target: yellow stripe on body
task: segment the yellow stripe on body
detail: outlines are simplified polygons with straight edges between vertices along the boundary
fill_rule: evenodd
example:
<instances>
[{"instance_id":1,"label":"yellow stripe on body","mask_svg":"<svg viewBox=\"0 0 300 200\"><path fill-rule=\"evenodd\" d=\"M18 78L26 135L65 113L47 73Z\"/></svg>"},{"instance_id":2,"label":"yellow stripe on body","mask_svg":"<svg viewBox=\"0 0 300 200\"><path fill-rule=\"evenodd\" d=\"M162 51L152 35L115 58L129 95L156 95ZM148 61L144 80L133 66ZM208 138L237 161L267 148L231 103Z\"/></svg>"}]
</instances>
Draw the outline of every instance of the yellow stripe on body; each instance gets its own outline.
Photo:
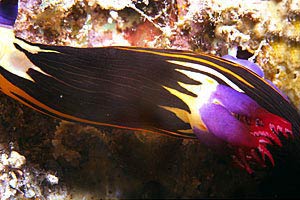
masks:
<instances>
[{"instance_id":1,"label":"yellow stripe on body","mask_svg":"<svg viewBox=\"0 0 300 200\"><path fill-rule=\"evenodd\" d=\"M164 86L162 87L172 94L180 99L189 107L190 113L184 110L177 108L166 106L159 106L173 113L180 119L185 123L189 123L192 128L197 128L202 131L207 132L208 130L206 126L203 122L200 115L200 111L199 111L204 104L209 103L210 98L212 93L216 90L218 85L217 81L206 75L199 73L186 70L174 69L177 71L196 81L200 82L202 84L195 85L187 84L179 82L178 83L181 87L191 92L196 95L196 97L180 92L177 90ZM190 130L177 130L180 132L186 133L190 133Z\"/></svg>"},{"instance_id":2,"label":"yellow stripe on body","mask_svg":"<svg viewBox=\"0 0 300 200\"><path fill-rule=\"evenodd\" d=\"M172 107L164 106L160 106L160 107L173 113L180 119L184 122L187 123L189 123L189 117L190 113L182 109Z\"/></svg>"}]
</instances>

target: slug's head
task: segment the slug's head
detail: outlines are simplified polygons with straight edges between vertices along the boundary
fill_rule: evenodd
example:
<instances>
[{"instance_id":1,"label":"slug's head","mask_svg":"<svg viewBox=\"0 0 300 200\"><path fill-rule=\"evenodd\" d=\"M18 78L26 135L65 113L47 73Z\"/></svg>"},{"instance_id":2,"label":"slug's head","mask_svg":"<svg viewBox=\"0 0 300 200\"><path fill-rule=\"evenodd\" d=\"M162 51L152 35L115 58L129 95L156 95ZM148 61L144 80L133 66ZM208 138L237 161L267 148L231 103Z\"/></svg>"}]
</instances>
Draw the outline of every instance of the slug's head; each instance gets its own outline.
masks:
<instances>
[{"instance_id":1,"label":"slug's head","mask_svg":"<svg viewBox=\"0 0 300 200\"><path fill-rule=\"evenodd\" d=\"M293 137L293 130L292 125L299 124L299 116L297 112L290 103L288 99L271 83L265 79L260 67L251 62L229 57L225 59L239 63L237 64L216 58L216 63L221 63L219 66L214 63L210 64L210 68L200 64L177 61L168 61L171 63L201 71L195 72L184 70L176 70L195 80L199 81L201 85L188 85L180 83L183 88L195 94L194 96L185 95L178 91L170 90L169 91L184 101L190 107L190 112L185 115L183 113L175 112L176 116L189 116L187 117L181 117L183 121L188 121L191 127L199 140L206 144L217 148L222 147L229 147L235 162L241 167L252 173L251 166L256 165L265 166L268 161L273 165L275 163L272 155L268 148L272 146L282 147L282 138L286 138Z\"/></svg>"},{"instance_id":2,"label":"slug's head","mask_svg":"<svg viewBox=\"0 0 300 200\"><path fill-rule=\"evenodd\" d=\"M276 114L269 112L266 108L260 105L270 105L267 109L274 110L281 110L279 109L293 110L291 113L295 114L294 121L299 121L299 116L289 103L289 99L274 85L268 80L264 79L264 74L259 66L249 61L235 58L227 55L225 58L236 63L241 64L254 73L256 77L260 77L262 87L266 87L269 91L261 94L264 98L261 100L250 97L251 95L255 96L254 91L261 91L252 89L253 90L239 92L231 87L219 84L211 94L209 100L199 110L199 114L203 123L206 127L206 130L195 129L194 131L200 140L203 139L213 145L217 145L224 144L233 150L233 159L239 166L245 169L250 173L254 171L249 167L253 164L258 164L265 167L267 159L273 166L275 162L272 155L268 149L271 146L283 147L281 139L285 138L294 137L292 132L293 130L291 121L287 120L291 115L286 115L285 118ZM281 104L286 106L282 108L274 106ZM259 104L260 101L264 101L268 103ZM274 99L269 99L273 95Z\"/></svg>"},{"instance_id":3,"label":"slug's head","mask_svg":"<svg viewBox=\"0 0 300 200\"><path fill-rule=\"evenodd\" d=\"M274 164L274 160L272 155L268 149L268 147L273 146L282 147L281 135L286 138L293 137L292 132L292 126L290 122L283 118L269 112L258 104L247 95L238 92L229 87L223 85L219 85L216 91L210 96L210 101L199 109L201 118L207 129L207 131L196 129L194 131L200 140L205 140L213 145L226 145L229 149L233 150L232 155L235 162L241 167L252 173L251 164L258 164L261 166L266 166L266 162L268 159L273 166Z\"/></svg>"},{"instance_id":4,"label":"slug's head","mask_svg":"<svg viewBox=\"0 0 300 200\"><path fill-rule=\"evenodd\" d=\"M1 0L0 3L0 26L4 26L11 27L13 26L17 17L18 11L18 0Z\"/></svg>"},{"instance_id":5,"label":"slug's head","mask_svg":"<svg viewBox=\"0 0 300 200\"><path fill-rule=\"evenodd\" d=\"M206 59L199 59L199 63L174 60L168 60L168 62L181 67L187 67L184 69L176 69L176 71L194 80L199 82L199 84L191 85L178 82L181 87L187 91L193 93L193 96L187 94L180 91L165 87L169 92L182 100L189 107L189 113L176 108L162 107L172 112L183 121L190 124L192 130L201 142L218 149L229 149L235 162L241 167L252 173L252 166L266 166L268 160L273 166L275 162L269 148L273 146L281 147L283 142L283 138L295 137L293 131L299 130L300 118L296 110L290 103L287 97L269 81L264 78L264 74L259 66L249 61L242 60L229 56L224 60L207 55Z\"/></svg>"}]
</instances>

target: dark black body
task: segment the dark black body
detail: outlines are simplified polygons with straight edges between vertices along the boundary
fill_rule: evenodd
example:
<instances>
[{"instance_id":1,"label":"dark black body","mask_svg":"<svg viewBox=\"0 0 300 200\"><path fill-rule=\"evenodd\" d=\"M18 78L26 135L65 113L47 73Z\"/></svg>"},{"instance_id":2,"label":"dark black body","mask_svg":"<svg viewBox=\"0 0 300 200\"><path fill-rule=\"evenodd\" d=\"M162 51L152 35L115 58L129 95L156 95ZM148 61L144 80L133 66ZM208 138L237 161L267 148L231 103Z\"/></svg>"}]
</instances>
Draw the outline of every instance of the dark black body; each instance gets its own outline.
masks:
<instances>
[{"instance_id":1,"label":"dark black body","mask_svg":"<svg viewBox=\"0 0 300 200\"><path fill-rule=\"evenodd\" d=\"M140 129L144 129L161 132L173 132L181 136L194 138L193 134L185 133L180 133L176 130L191 129L190 125L182 121L174 114L160 107L159 105L180 108L189 112L188 106L181 100L167 91L162 86L170 87L188 95L196 96L179 85L178 81L189 84L198 84L200 83L176 71L175 69L184 69L204 74L199 70L169 63L165 60L173 60L196 63L210 67L221 73L241 88L245 93L256 101L267 110L292 122L295 131L299 131L300 118L295 108L275 90L256 74L245 68L217 57L173 50L164 50L118 47L90 48L79 48L38 45L41 49L53 50L61 53L41 52L37 54L33 54L16 45L19 50L25 53L31 61L48 75L29 69L28 74L33 78L34 82L22 78L12 74L0 67L0 73L8 80L34 98L55 110L68 115L93 122ZM35 108L50 115L61 118L68 118L52 112L21 97L19 97ZM226 85L222 79L216 76L207 74L220 83ZM200 61L207 60L223 68L216 67ZM245 79L253 88L241 81L239 77ZM221 68L228 69L237 76L228 73Z\"/></svg>"}]
</instances>

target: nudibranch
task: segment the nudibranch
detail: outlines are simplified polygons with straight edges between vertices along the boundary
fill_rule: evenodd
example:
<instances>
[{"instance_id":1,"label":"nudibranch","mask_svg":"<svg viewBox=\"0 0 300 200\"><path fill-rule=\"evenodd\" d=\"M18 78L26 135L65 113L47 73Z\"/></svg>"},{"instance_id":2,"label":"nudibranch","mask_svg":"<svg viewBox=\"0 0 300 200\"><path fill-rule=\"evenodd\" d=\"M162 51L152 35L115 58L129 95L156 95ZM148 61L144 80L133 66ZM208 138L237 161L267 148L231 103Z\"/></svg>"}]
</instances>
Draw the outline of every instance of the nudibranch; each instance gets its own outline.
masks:
<instances>
[{"instance_id":1,"label":"nudibranch","mask_svg":"<svg viewBox=\"0 0 300 200\"><path fill-rule=\"evenodd\" d=\"M0 79L0 88L3 93L42 113L62 119L100 126L108 126L133 130L142 130L190 139L197 139L211 146L231 148L234 161L251 173L253 164L257 163L263 167L268 159L274 166L273 157L268 149L270 145L282 146L282 139L298 136L299 132L300 117L297 111L286 96L269 81L265 79L260 67L253 63L228 56L224 58L205 54L197 54L188 51L125 47L77 48L65 46L52 46L30 43L14 36L13 25L17 15L17 1L1 1L0 6Z\"/></svg>"}]
</instances>

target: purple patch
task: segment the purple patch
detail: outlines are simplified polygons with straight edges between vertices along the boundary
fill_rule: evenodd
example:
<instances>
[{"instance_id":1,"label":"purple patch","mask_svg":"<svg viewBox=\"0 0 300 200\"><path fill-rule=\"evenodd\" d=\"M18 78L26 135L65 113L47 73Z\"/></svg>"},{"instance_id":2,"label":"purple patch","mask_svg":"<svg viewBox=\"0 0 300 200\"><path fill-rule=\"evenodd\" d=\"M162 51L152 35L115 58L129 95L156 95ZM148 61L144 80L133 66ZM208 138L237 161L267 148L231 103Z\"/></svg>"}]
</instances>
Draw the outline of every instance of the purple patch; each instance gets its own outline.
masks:
<instances>
[{"instance_id":1,"label":"purple patch","mask_svg":"<svg viewBox=\"0 0 300 200\"><path fill-rule=\"evenodd\" d=\"M207 127L210 133L214 135L218 138L223 140L233 145L239 146L250 147L257 147L257 139L253 136L249 134L249 130L247 126L240 121L235 117L232 114L229 110L221 105L215 104L205 104L200 110L201 116L203 121Z\"/></svg>"},{"instance_id":2,"label":"purple patch","mask_svg":"<svg viewBox=\"0 0 300 200\"><path fill-rule=\"evenodd\" d=\"M216 101L216 100L222 105L229 111L233 113L242 114L240 115L249 116L254 115L254 114L259 107L259 105L251 98L245 94L237 91L227 86L223 85L218 85L217 89L211 96L211 102Z\"/></svg>"},{"instance_id":3,"label":"purple patch","mask_svg":"<svg viewBox=\"0 0 300 200\"><path fill-rule=\"evenodd\" d=\"M17 17L18 11L18 3L19 2L11 0L13 1L2 1L0 4L0 25L11 26L13 26Z\"/></svg>"},{"instance_id":4,"label":"purple patch","mask_svg":"<svg viewBox=\"0 0 300 200\"><path fill-rule=\"evenodd\" d=\"M224 55L226 56L221 57L227 60L231 61L235 63L237 63L245 67L255 73L259 76L263 78L264 77L264 73L260 67L256 64L250 61L243 59L239 59L235 57L228 55Z\"/></svg>"},{"instance_id":5,"label":"purple patch","mask_svg":"<svg viewBox=\"0 0 300 200\"><path fill-rule=\"evenodd\" d=\"M260 106L252 99L246 95L242 93L238 92L227 86L222 85L218 85L216 91L212 93L208 103L202 106L199 111L202 119L205 125L208 129L209 134L213 135L217 138L227 142L234 145L241 146L245 146L250 147L257 146L257 141L253 136L249 134L249 128L242 122L238 120L234 114L245 116L249 117L255 114L257 110ZM198 131L194 130L201 141L206 134L202 134Z\"/></svg>"},{"instance_id":6,"label":"purple patch","mask_svg":"<svg viewBox=\"0 0 300 200\"><path fill-rule=\"evenodd\" d=\"M250 61L242 59L239 59L233 56L229 55L224 55L226 56L221 57L225 59L241 65L245 67L258 75L263 78L264 78L264 73L260 67L256 64ZM277 91L288 101L289 101L289 98L281 91L279 89L276 85L269 80L268 79L264 79Z\"/></svg>"}]
</instances>

